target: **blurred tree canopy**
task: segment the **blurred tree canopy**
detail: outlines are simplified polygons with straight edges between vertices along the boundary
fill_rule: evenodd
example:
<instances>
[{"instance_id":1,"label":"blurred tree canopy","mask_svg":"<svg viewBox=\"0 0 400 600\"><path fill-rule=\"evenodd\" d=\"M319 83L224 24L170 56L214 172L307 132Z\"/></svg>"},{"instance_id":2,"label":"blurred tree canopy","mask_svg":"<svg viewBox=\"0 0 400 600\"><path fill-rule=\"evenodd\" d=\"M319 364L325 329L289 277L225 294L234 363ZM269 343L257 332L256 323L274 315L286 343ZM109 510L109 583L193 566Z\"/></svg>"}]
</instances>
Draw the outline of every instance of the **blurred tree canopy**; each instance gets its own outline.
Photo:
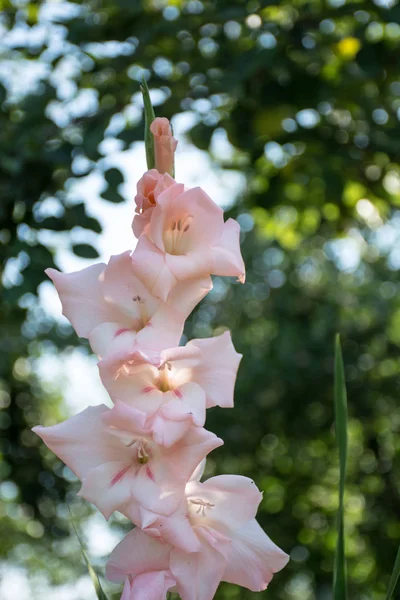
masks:
<instances>
[{"instance_id":1,"label":"blurred tree canopy","mask_svg":"<svg viewBox=\"0 0 400 600\"><path fill-rule=\"evenodd\" d=\"M214 289L189 321L186 335L207 336L231 327L236 347L243 353L234 411L213 410L207 425L225 439L225 446L211 456L207 472L236 472L252 476L265 492L258 518L276 543L292 553L292 560L265 597L308 600L329 598L335 538L334 517L337 505L338 467L333 434L332 365L334 332L342 333L350 407L350 464L346 499L350 597L355 600L383 598L400 536L399 456L400 324L399 278L400 204L400 8L396 0L354 1L164 0L99 0L56 3L0 0L0 247L2 276L0 358L1 504L0 513L0 553L33 569L48 568L54 580L71 577L74 566L57 554L58 543L69 533L64 501L70 486L64 467L45 450L29 429L45 414L56 420L66 417L59 393L45 388L34 370L35 359L47 350L52 352L81 343L71 331L55 323L39 306L37 295L46 268L54 265L58 236L68 231L68 244L77 257L97 258L95 235L102 231L85 200L69 193L74 182L94 172L104 172L103 200L115 203L124 201L119 189L124 177L118 168L105 169L102 160L110 148L127 149L144 136L138 84L144 76L157 101L156 113L169 117L189 110L194 118L189 135L196 147L208 151L217 165L246 174L246 191L235 199L230 213L241 221L248 281L244 287L216 279ZM224 584L216 597L223 599L256 598L255 594ZM229 152L221 152L221 139L230 141Z\"/></svg>"}]
</instances>

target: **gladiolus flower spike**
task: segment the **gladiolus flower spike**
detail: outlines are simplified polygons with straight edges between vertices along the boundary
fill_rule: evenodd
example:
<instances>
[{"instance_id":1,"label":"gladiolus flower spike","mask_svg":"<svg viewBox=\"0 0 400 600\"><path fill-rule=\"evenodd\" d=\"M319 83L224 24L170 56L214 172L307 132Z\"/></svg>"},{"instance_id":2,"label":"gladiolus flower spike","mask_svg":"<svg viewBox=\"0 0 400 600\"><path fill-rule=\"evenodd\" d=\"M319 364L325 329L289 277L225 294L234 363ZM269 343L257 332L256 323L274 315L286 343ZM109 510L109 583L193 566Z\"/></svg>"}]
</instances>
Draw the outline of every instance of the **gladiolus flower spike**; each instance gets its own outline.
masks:
<instances>
[{"instance_id":1,"label":"gladiolus flower spike","mask_svg":"<svg viewBox=\"0 0 400 600\"><path fill-rule=\"evenodd\" d=\"M147 86L143 83L148 170L138 182L132 228L138 241L135 249L110 258L107 264L97 264L77 272L65 274L50 268L47 272L59 294L64 314L70 321L78 335L88 339L93 351L97 356L100 376L114 406L91 406L64 422L48 427L37 426L33 430L81 481L80 495L95 506L107 519L117 510L136 526L113 550L105 570L108 579L123 584L121 600L164 600L170 591L178 593L182 600L212 600L221 580L240 585L252 591L265 591L275 574L287 564L288 556L274 544L256 521L256 514L262 495L252 480L238 475L222 475L200 482L208 453L224 443L205 428L207 409L212 407L233 408L235 382L241 356L235 349L229 331L213 338L192 340L184 346L179 345L185 321L197 304L212 288L211 275L232 276L244 284L245 270L239 243L239 224L231 218L224 223L223 212L201 188L189 189L174 180L174 153L177 144L167 118L155 118Z\"/></svg>"}]
</instances>

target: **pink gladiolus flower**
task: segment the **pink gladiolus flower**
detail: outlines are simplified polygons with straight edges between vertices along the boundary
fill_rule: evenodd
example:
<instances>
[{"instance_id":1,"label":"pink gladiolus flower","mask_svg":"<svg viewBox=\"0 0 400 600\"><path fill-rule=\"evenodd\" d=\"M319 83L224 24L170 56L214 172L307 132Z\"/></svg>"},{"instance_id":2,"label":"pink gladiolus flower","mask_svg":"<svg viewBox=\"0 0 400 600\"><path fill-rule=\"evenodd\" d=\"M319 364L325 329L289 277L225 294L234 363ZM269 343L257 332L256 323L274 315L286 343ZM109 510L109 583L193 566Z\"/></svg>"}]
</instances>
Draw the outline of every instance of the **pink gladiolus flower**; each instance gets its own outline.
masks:
<instances>
[{"instance_id":1,"label":"pink gladiolus flower","mask_svg":"<svg viewBox=\"0 0 400 600\"><path fill-rule=\"evenodd\" d=\"M223 444L219 438L202 428L196 428L190 431L176 444L168 449L155 443L151 434L144 426L144 414L122 403L110 410L103 405L91 407L62 423L49 427L36 426L33 430L46 444L76 475L83 482L79 494L92 503L108 518L116 510L123 512L127 504L138 504L146 509L162 515L172 514L180 505L186 484L198 462L204 458L211 450Z\"/></svg>"},{"instance_id":2,"label":"pink gladiolus flower","mask_svg":"<svg viewBox=\"0 0 400 600\"><path fill-rule=\"evenodd\" d=\"M107 577L113 581L123 581L126 576L146 572L169 571L176 582L177 590L183 600L212 600L220 581L234 583L255 591L265 590L276 572L286 565L289 557L271 541L255 520L256 511L262 496L252 480L242 476L227 475L212 478L203 483L192 480L186 486L187 511L189 522L198 540L198 550L189 552L184 550L185 540L179 545L175 542L186 535L186 525L176 531L172 543L171 532L161 534L161 539L145 540L146 533L135 530L127 535L112 553L107 566Z\"/></svg>"},{"instance_id":3,"label":"pink gladiolus flower","mask_svg":"<svg viewBox=\"0 0 400 600\"><path fill-rule=\"evenodd\" d=\"M235 380L241 356L234 349L229 331L214 338L192 340L186 346L161 351L157 366L150 359L122 353L100 361L99 366L102 381L114 402L121 401L144 412L147 418L146 425L152 432L156 441L168 447L177 442L193 425L203 427L205 420L205 409L213 406L232 407Z\"/></svg>"},{"instance_id":4,"label":"pink gladiolus flower","mask_svg":"<svg viewBox=\"0 0 400 600\"><path fill-rule=\"evenodd\" d=\"M173 176L174 170L174 154L178 141L173 137L171 127L168 119L164 117L154 119L150 126L150 130L154 137L154 144L155 166L160 173L168 173Z\"/></svg>"},{"instance_id":5,"label":"pink gladiolus flower","mask_svg":"<svg viewBox=\"0 0 400 600\"><path fill-rule=\"evenodd\" d=\"M237 222L231 219L224 223L223 212L200 187L177 193L176 186L171 186L159 195L145 232L140 238L132 257L132 262L135 274L155 296L165 300L172 289L177 283L212 274L224 276L235 276L243 283L245 278L245 269L240 250L239 239L240 228Z\"/></svg>"},{"instance_id":6,"label":"pink gladiolus flower","mask_svg":"<svg viewBox=\"0 0 400 600\"><path fill-rule=\"evenodd\" d=\"M107 265L101 263L74 273L61 273L54 269L48 269L46 272L55 285L61 300L64 314L70 321L79 336L88 338L93 351L100 357L108 356L122 352L144 352L148 355L159 353L162 349L175 346L179 343L185 320L196 305L212 287L211 279L207 278L176 286L170 296L167 303L162 302L151 294L142 283L133 275L131 265L131 252L127 252L112 257Z\"/></svg>"},{"instance_id":7,"label":"pink gladiolus flower","mask_svg":"<svg viewBox=\"0 0 400 600\"><path fill-rule=\"evenodd\" d=\"M151 169L144 174L142 178L138 181L137 188L137 194L135 198L136 207L132 227L134 235L139 238L150 219L152 211L157 202L158 196L167 188L175 184L182 193L184 186L180 184L176 184L175 180L167 173L162 174L155 169Z\"/></svg>"}]
</instances>

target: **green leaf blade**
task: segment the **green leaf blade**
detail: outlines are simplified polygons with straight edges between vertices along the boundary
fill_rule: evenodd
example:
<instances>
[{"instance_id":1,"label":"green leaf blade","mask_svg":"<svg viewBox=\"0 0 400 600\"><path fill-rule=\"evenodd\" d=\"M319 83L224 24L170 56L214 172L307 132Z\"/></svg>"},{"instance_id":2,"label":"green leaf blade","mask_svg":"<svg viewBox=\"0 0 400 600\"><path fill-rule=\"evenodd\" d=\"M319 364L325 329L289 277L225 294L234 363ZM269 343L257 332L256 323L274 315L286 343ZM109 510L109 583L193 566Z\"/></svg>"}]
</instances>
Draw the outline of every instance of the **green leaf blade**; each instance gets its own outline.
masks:
<instances>
[{"instance_id":1,"label":"green leaf blade","mask_svg":"<svg viewBox=\"0 0 400 600\"><path fill-rule=\"evenodd\" d=\"M143 98L144 107L145 127L145 131L144 135L145 143L146 155L147 167L149 170L155 168L154 141L154 137L150 130L150 126L155 118L154 110L151 102L150 95L146 80L144 78L141 87Z\"/></svg>"},{"instance_id":2,"label":"green leaf blade","mask_svg":"<svg viewBox=\"0 0 400 600\"><path fill-rule=\"evenodd\" d=\"M334 600L347 600L347 582L344 531L344 499L345 483L347 464L347 448L348 444L347 425L347 397L344 370L340 339L338 334L335 341L335 371L334 386L335 408L335 419L336 437L338 446L340 471L339 488L339 505L337 519L337 540L335 560L333 588L334 592Z\"/></svg>"},{"instance_id":3,"label":"green leaf blade","mask_svg":"<svg viewBox=\"0 0 400 600\"><path fill-rule=\"evenodd\" d=\"M392 597L396 587L398 580L400 576L400 546L399 546L394 565L392 574L390 580L388 589L386 597L386 600L391 600Z\"/></svg>"},{"instance_id":4,"label":"green leaf blade","mask_svg":"<svg viewBox=\"0 0 400 600\"><path fill-rule=\"evenodd\" d=\"M71 512L70 510L71 518L71 523L81 548L81 552L88 570L88 572L92 580L96 593L98 600L108 600L108 599L101 586L99 578L95 570L91 564L86 552L84 545L81 539L74 522L73 523L72 516Z\"/></svg>"}]
</instances>

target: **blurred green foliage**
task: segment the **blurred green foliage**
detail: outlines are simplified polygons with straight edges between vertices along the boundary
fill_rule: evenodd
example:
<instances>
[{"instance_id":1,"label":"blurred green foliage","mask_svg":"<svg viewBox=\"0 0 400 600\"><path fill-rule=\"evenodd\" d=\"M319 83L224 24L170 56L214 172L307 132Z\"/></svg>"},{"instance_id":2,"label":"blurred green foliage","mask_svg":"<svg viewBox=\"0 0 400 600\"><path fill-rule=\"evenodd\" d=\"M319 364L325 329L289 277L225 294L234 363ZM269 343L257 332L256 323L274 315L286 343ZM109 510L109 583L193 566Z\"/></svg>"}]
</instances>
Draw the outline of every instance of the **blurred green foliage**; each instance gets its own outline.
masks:
<instances>
[{"instance_id":1,"label":"blurred green foliage","mask_svg":"<svg viewBox=\"0 0 400 600\"><path fill-rule=\"evenodd\" d=\"M243 353L234 411L212 410L207 425L225 439L225 446L212 454L207 473L236 472L253 477L265 493L258 518L276 543L291 553L291 562L262 597L290 600L329 599L331 593L339 472L333 432L333 338L341 331L349 401L348 481L345 496L349 591L351 600L384 599L400 535L400 408L398 398L400 386L399 214L400 196L400 8L396 0L350 1L173 0L100 0L53 3L2 0L0 20L0 249L2 274L0 356L1 499L0 553L33 569L47 569L54 581L71 578L79 569L76 557L62 551L60 542L68 533L68 517L64 502L70 486L66 470L29 431L44 415L57 421L65 416L58 391L45 388L35 373L35 360L45 351L55 352L80 343L70 331L53 322L38 305L37 293L47 267L53 266L58 236L67 231L69 248L80 257L96 258L93 241L102 228L83 200L69 193L74 180L103 169L104 140L111 140L122 150L144 138L139 83L145 77L151 91L157 90L157 114L169 117L188 110L195 116L190 139L221 167L245 173L248 186L229 212L241 221L248 278L245 287L215 278L215 287L188 323L186 336L210 336L229 326L238 350ZM123 174L115 167L105 171L104 201L120 203ZM251 599L260 596L223 584L216 597L227 600ZM234 150L222 154L217 140L227 138Z\"/></svg>"}]
</instances>

